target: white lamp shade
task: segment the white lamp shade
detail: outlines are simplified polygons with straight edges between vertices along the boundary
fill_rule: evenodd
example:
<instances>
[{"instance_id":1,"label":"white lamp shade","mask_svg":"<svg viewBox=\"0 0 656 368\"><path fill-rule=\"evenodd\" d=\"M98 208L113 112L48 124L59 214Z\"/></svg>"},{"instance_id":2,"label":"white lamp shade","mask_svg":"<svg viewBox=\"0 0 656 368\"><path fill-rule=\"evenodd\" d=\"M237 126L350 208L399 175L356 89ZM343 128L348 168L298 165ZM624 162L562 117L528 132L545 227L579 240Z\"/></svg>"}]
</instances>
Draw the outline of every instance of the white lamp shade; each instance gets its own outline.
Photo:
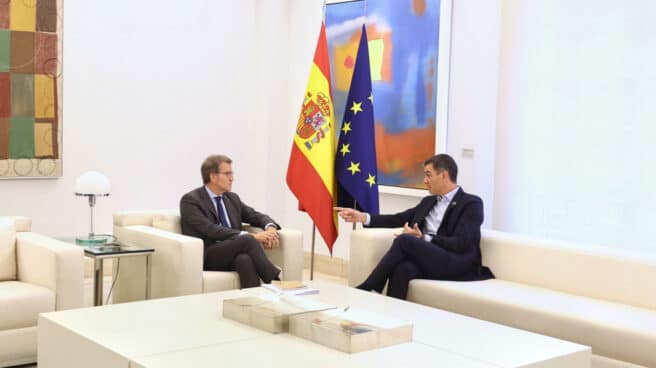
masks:
<instances>
[{"instance_id":1,"label":"white lamp shade","mask_svg":"<svg viewBox=\"0 0 656 368\"><path fill-rule=\"evenodd\" d=\"M111 188L110 182L107 177L103 174L99 172L95 171L88 171L79 176L76 182L75 189L75 194L80 195L109 195Z\"/></svg>"}]
</instances>

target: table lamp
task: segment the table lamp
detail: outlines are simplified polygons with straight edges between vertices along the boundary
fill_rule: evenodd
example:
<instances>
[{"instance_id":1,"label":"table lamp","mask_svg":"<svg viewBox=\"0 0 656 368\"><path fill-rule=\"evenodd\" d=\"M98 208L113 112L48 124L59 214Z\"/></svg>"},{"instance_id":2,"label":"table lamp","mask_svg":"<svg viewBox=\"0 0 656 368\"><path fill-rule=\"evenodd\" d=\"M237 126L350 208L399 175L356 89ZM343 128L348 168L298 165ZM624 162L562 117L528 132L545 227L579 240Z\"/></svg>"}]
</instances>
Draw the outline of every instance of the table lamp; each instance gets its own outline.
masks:
<instances>
[{"instance_id":1,"label":"table lamp","mask_svg":"<svg viewBox=\"0 0 656 368\"><path fill-rule=\"evenodd\" d=\"M86 196L88 199L90 210L90 231L88 236L80 236L76 237L76 242L82 244L98 244L105 243L111 239L111 236L94 234L93 221L93 210L96 203L96 197L101 196L109 196L111 186L107 177L101 173L96 171L88 171L78 177L75 186L75 196Z\"/></svg>"}]
</instances>

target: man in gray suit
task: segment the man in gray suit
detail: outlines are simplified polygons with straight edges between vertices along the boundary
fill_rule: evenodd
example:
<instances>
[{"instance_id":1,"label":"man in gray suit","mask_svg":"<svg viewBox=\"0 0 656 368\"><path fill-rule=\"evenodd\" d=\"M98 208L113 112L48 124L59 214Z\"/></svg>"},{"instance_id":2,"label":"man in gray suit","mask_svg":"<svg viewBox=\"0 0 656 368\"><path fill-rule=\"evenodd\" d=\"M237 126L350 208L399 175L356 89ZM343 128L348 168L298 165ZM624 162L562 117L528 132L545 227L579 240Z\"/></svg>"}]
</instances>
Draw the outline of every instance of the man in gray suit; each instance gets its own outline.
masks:
<instances>
[{"instance_id":1,"label":"man in gray suit","mask_svg":"<svg viewBox=\"0 0 656 368\"><path fill-rule=\"evenodd\" d=\"M204 239L204 256L203 269L210 271L236 271L239 275L241 288L260 286L260 278L266 283L279 279L280 270L266 258L263 248L270 249L279 247L278 224L268 216L258 212L241 201L240 197L231 191L234 178L231 164L232 160L224 155L212 155L205 159L201 167L201 173L204 185L184 195L180 202L181 226L183 234ZM250 234L240 229L243 222L266 230L255 234Z\"/></svg>"}]
</instances>

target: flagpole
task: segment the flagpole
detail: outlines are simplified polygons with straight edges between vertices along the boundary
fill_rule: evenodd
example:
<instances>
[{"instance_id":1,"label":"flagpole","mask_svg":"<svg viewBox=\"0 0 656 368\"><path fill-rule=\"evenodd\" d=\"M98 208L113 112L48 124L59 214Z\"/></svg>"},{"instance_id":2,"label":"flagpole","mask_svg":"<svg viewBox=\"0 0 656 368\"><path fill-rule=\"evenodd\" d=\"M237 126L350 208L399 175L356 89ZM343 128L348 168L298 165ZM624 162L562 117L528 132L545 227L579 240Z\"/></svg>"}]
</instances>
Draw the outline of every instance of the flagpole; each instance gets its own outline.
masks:
<instances>
[{"instance_id":1,"label":"flagpole","mask_svg":"<svg viewBox=\"0 0 656 368\"><path fill-rule=\"evenodd\" d=\"M357 210L357 200L354 200L353 210ZM356 230L356 224L355 220L352 224L352 229L353 231Z\"/></svg>"},{"instance_id":2,"label":"flagpole","mask_svg":"<svg viewBox=\"0 0 656 368\"><path fill-rule=\"evenodd\" d=\"M316 225L313 221L312 235L311 250L310 271L310 280L313 280L314 263L315 247L316 229Z\"/></svg>"},{"instance_id":3,"label":"flagpole","mask_svg":"<svg viewBox=\"0 0 656 368\"><path fill-rule=\"evenodd\" d=\"M325 22L325 18L326 14L327 6L326 0L323 0L322 11L322 21Z\"/></svg>"}]
</instances>

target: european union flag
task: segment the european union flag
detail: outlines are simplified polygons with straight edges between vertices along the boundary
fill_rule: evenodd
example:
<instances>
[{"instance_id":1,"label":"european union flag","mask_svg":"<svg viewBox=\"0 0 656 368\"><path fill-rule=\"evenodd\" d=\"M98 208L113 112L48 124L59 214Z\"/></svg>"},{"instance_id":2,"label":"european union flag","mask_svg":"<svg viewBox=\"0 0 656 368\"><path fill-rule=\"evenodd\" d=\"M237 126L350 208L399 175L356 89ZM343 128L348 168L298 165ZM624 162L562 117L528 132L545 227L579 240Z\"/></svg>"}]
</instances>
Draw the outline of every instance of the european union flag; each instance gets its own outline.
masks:
<instances>
[{"instance_id":1,"label":"european union flag","mask_svg":"<svg viewBox=\"0 0 656 368\"><path fill-rule=\"evenodd\" d=\"M342 207L355 208L373 214L379 214L379 202L374 122L373 99L367 36L365 26L363 25L354 71L347 100L336 153L335 168L338 187L338 204Z\"/></svg>"}]
</instances>

